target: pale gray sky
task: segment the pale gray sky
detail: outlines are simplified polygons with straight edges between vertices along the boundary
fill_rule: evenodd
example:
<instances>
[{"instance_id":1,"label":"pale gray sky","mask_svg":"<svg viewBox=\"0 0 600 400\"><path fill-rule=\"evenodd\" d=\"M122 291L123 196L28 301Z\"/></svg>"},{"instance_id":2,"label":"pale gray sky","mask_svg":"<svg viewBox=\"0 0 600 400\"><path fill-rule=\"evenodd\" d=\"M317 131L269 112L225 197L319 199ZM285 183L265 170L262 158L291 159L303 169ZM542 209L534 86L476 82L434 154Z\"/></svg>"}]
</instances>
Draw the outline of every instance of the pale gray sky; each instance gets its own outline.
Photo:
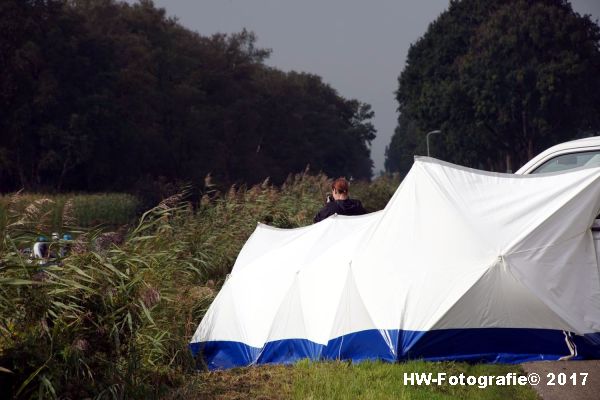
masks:
<instances>
[{"instance_id":1,"label":"pale gray sky","mask_svg":"<svg viewBox=\"0 0 600 400\"><path fill-rule=\"evenodd\" d=\"M313 73L319 75L345 98L352 98L371 104L375 112L374 124L377 130L377 137L372 145L371 156L375 164L374 174L383 169L384 153L396 126L397 116L394 92L397 88L397 77L403 69L409 46L425 33L429 24L448 7L448 0L205 0L155 0L155 5L166 9L168 15L177 17L182 25L203 35L238 32L245 28L256 33L258 39L257 46L274 50L267 64L285 71L293 70ZM584 14L591 14L594 21L600 19L600 0L576 0L571 2L575 11Z\"/></svg>"}]
</instances>

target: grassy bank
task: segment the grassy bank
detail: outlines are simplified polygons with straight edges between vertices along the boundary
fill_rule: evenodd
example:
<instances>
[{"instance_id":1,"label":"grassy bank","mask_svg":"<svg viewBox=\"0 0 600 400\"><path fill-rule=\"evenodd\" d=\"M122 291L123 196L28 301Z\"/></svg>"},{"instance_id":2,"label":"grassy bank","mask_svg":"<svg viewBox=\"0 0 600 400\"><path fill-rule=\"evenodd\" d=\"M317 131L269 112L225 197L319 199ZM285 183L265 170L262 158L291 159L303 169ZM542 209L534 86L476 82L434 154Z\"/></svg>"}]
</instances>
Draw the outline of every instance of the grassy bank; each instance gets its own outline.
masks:
<instances>
[{"instance_id":1,"label":"grassy bank","mask_svg":"<svg viewBox=\"0 0 600 400\"><path fill-rule=\"evenodd\" d=\"M499 365L475 365L447 362L439 363L416 361L397 364L391 364L380 362L367 362L356 364L341 362L328 362L314 363L302 361L292 366L262 366L207 373L199 375L169 395L168 399L218 399L229 400L250 398L261 399L435 399L475 398L480 399L537 399L537 393L529 386L489 386L482 388L472 386L450 385L447 381L439 386L435 384L430 386L404 385L404 373L432 373L434 377L439 373L458 376L505 375L511 372L523 376L523 372L519 366Z\"/></svg>"}]
</instances>

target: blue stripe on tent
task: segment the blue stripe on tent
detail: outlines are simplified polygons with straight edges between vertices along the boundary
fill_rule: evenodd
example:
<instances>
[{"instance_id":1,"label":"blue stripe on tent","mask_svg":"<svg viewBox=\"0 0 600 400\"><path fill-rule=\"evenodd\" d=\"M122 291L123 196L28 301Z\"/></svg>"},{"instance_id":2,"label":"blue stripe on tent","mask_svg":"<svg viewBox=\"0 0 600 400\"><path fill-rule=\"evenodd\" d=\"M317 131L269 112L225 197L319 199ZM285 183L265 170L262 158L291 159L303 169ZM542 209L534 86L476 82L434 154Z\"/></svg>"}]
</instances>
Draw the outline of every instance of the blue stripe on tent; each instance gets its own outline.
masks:
<instances>
[{"instance_id":1,"label":"blue stripe on tent","mask_svg":"<svg viewBox=\"0 0 600 400\"><path fill-rule=\"evenodd\" d=\"M517 363L544 360L555 360L570 354L563 331L544 329L492 328L477 328L475 329L455 329L424 331L368 330L346 335L330 340L326 346L320 345L305 339L287 339L267 343L263 349L251 347L239 342L223 341L192 343L190 347L194 355L201 354L210 369L223 369L254 364L275 363L291 363L303 358L314 360L335 359L358 361L379 359L392 362L413 359L421 359L433 361L451 360L456 361L503 363ZM595 359L600 358L600 332L583 336L572 335L572 342L576 343L578 354L576 359L590 358Z\"/></svg>"},{"instance_id":2,"label":"blue stripe on tent","mask_svg":"<svg viewBox=\"0 0 600 400\"><path fill-rule=\"evenodd\" d=\"M399 355L400 360L419 358L434 361L451 360L458 361L504 363L517 363L542 360L554 360L570 354L563 331L543 329L490 328L479 328L475 329L451 329L420 332L410 331L401 333L401 347L402 351Z\"/></svg>"},{"instance_id":3,"label":"blue stripe on tent","mask_svg":"<svg viewBox=\"0 0 600 400\"><path fill-rule=\"evenodd\" d=\"M397 346L398 330L368 330L349 334L330 340L323 351L322 355L324 359L340 359L358 361L379 359L394 362L397 358Z\"/></svg>"},{"instance_id":4,"label":"blue stripe on tent","mask_svg":"<svg viewBox=\"0 0 600 400\"><path fill-rule=\"evenodd\" d=\"M288 339L284 340L280 340L267 343L261 352L256 362L258 364L274 363L283 364L290 364L302 359L309 359L316 360L320 358L321 352L324 346L305 339Z\"/></svg>"},{"instance_id":5,"label":"blue stripe on tent","mask_svg":"<svg viewBox=\"0 0 600 400\"><path fill-rule=\"evenodd\" d=\"M201 355L210 370L221 369L225 369L243 366L252 364L260 352L260 348L251 347L240 342L228 341L212 341L210 342L205 342L191 343L189 346L191 351L194 356Z\"/></svg>"},{"instance_id":6,"label":"blue stripe on tent","mask_svg":"<svg viewBox=\"0 0 600 400\"><path fill-rule=\"evenodd\" d=\"M575 336L574 334L572 338L577 347L578 355L583 359L600 359L600 332L598 333L587 334L583 336Z\"/></svg>"}]
</instances>

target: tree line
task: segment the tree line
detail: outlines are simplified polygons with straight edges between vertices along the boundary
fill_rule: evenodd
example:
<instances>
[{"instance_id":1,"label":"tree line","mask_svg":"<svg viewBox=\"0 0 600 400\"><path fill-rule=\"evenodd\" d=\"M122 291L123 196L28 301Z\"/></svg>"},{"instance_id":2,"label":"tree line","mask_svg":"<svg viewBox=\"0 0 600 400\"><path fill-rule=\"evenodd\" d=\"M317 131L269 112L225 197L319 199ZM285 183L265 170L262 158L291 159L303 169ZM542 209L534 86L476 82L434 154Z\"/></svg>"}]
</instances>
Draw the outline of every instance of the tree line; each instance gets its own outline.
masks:
<instances>
[{"instance_id":1,"label":"tree line","mask_svg":"<svg viewBox=\"0 0 600 400\"><path fill-rule=\"evenodd\" d=\"M369 105L341 96L318 76L299 72L283 72L264 64L271 51L257 47L255 34L245 30L235 34L217 34L207 37L186 29L150 1L143 0L133 4L112 0L4 0L0 5L0 192L22 188L34 191L84 191L129 190L159 181L201 183L208 173L220 184L255 183L269 177L276 183L283 182L288 174L304 170L307 166L332 176L367 178L371 176L370 142L376 137L371 120L374 114Z\"/></svg>"},{"instance_id":2,"label":"tree line","mask_svg":"<svg viewBox=\"0 0 600 400\"><path fill-rule=\"evenodd\" d=\"M435 130L443 131L431 137L431 155L459 164L496 171L514 171L539 152L554 144L574 138L600 134L600 27L588 17L575 13L567 0L514 0L498 2L483 0L452 0L447 11L431 23L425 35L410 47L405 67L399 76L396 94L399 114L398 125L386 152L385 166L388 171L407 172L412 164L413 154L426 155L426 133Z\"/></svg>"}]
</instances>

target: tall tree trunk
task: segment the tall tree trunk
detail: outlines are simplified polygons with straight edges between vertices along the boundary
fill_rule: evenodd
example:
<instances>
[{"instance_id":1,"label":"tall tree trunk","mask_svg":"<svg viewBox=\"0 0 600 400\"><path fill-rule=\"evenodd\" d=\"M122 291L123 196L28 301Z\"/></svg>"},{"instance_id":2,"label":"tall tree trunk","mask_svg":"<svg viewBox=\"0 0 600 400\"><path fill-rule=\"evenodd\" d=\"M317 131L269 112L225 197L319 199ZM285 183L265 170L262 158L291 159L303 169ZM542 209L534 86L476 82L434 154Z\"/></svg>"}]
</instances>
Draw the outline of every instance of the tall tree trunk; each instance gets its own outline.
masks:
<instances>
[{"instance_id":1,"label":"tall tree trunk","mask_svg":"<svg viewBox=\"0 0 600 400\"><path fill-rule=\"evenodd\" d=\"M19 161L17 166L20 182L20 184L21 188L26 190L29 189L28 181L25 175L25 173L23 167Z\"/></svg>"},{"instance_id":2,"label":"tall tree trunk","mask_svg":"<svg viewBox=\"0 0 600 400\"><path fill-rule=\"evenodd\" d=\"M526 146L525 152L526 151L527 161L533 158L533 141L527 125L527 115L526 111L522 111L522 128L523 142ZM524 152L519 150L518 154L522 156Z\"/></svg>"},{"instance_id":3,"label":"tall tree trunk","mask_svg":"<svg viewBox=\"0 0 600 400\"><path fill-rule=\"evenodd\" d=\"M21 188L26 190L30 190L29 184L29 180L28 180L25 172L25 168L22 162L21 155L19 151L17 151L17 169L20 181Z\"/></svg>"},{"instance_id":4,"label":"tall tree trunk","mask_svg":"<svg viewBox=\"0 0 600 400\"><path fill-rule=\"evenodd\" d=\"M506 163L506 172L508 173L512 173L512 157L510 153L507 150L505 159Z\"/></svg>"},{"instance_id":5,"label":"tall tree trunk","mask_svg":"<svg viewBox=\"0 0 600 400\"><path fill-rule=\"evenodd\" d=\"M58 182L56 190L59 192L63 189L62 188L67 172L67 171L72 168L69 168L69 161L70 157L68 156L67 156L64 161L62 167L61 173Z\"/></svg>"}]
</instances>

